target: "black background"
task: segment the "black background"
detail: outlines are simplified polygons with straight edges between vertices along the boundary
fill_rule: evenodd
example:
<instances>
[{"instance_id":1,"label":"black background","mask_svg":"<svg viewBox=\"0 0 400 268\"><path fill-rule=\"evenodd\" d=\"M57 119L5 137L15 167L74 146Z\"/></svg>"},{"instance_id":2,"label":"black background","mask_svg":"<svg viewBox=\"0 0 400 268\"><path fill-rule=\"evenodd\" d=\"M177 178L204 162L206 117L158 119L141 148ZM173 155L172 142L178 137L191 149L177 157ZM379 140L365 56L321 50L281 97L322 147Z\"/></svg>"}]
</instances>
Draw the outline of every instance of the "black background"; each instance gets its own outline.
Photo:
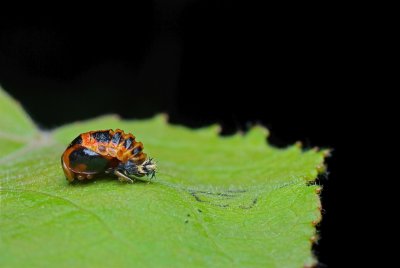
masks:
<instances>
[{"instance_id":1,"label":"black background","mask_svg":"<svg viewBox=\"0 0 400 268\"><path fill-rule=\"evenodd\" d=\"M251 124L262 123L272 132L269 141L275 146L284 147L299 140L308 148L315 146L333 148L333 156L328 160L329 176L320 178L317 182L323 185L322 199L324 211L323 220L319 227L321 239L314 249L322 265L340 264L344 255L343 238L340 234L346 223L347 209L344 205L346 190L341 187L346 177L344 166L348 165L348 156L345 151L344 137L353 138L348 125L358 125L360 114L351 112L350 106L357 98L350 94L354 64L352 60L351 25L343 25L343 14L325 6L317 10L304 6L269 7L239 6L227 1L181 1L163 3L159 1L137 4L114 13L53 14L49 16L0 16L0 84L21 103L42 128L49 129L69 122L107 113L118 113L124 118L145 118L161 112L169 113L171 122L197 127L219 122L223 127L223 134L228 135L240 130L246 130Z\"/></svg>"}]
</instances>

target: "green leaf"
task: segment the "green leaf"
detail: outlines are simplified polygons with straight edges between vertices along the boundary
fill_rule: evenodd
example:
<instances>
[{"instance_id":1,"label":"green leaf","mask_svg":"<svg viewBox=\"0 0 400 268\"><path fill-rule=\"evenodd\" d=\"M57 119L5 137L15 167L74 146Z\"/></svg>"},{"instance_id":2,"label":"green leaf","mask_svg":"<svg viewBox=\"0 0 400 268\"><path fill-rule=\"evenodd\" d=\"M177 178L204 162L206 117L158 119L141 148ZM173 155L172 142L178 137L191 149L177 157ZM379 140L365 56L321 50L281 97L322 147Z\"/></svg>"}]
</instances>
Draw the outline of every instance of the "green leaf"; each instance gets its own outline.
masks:
<instances>
[{"instance_id":1,"label":"green leaf","mask_svg":"<svg viewBox=\"0 0 400 268\"><path fill-rule=\"evenodd\" d=\"M48 132L38 130L16 102L0 90L0 151L1 209L0 226L1 232L0 267L142 267L301 267L315 264L311 248L316 235L315 225L321 220L319 193L320 187L312 183L323 168L326 151L311 150L303 151L297 144L281 150L266 144L267 131L261 127L254 127L247 134L224 137L218 136L218 125L196 130L168 124L163 115L147 120L124 121L115 116L105 116L88 121L73 123ZM157 160L159 171L156 179L149 183L124 184L113 178L100 179L89 183L71 185L67 183L60 165L60 157L68 143L80 133L92 130L120 128L133 133L145 146L145 152Z\"/></svg>"}]
</instances>

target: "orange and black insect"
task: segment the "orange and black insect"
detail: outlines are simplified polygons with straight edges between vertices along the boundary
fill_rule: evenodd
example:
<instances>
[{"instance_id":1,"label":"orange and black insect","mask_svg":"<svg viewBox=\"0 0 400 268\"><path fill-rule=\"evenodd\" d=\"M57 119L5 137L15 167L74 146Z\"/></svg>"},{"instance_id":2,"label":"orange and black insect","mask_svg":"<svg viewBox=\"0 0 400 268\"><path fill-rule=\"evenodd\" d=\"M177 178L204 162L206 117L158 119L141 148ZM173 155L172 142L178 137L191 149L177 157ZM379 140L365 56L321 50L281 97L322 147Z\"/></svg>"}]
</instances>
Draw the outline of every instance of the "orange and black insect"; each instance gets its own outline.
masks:
<instances>
[{"instance_id":1,"label":"orange and black insect","mask_svg":"<svg viewBox=\"0 0 400 268\"><path fill-rule=\"evenodd\" d=\"M82 133L71 142L61 157L61 164L68 181L71 182L76 179L81 180L89 180L105 174L112 174L118 177L119 181L129 182L133 182L133 179L140 178L146 175L154 178L156 167L156 163L143 152L143 143L135 141L135 136L129 133L125 134L123 130L117 129L115 131L111 130L90 131L86 133Z\"/></svg>"}]
</instances>

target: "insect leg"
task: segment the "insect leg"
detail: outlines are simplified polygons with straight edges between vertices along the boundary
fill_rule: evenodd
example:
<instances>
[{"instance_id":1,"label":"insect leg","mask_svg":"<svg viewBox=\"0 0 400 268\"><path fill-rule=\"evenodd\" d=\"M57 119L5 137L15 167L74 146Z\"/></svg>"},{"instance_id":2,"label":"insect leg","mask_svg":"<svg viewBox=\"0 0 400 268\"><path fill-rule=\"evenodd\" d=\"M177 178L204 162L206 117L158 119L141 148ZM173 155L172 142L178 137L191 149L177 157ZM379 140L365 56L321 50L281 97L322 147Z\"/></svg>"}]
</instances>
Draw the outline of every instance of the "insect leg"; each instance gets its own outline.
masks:
<instances>
[{"instance_id":1,"label":"insect leg","mask_svg":"<svg viewBox=\"0 0 400 268\"><path fill-rule=\"evenodd\" d=\"M121 182L126 182L133 183L133 180L122 173L120 171L116 170L115 169L114 174L119 178L117 179Z\"/></svg>"}]
</instances>

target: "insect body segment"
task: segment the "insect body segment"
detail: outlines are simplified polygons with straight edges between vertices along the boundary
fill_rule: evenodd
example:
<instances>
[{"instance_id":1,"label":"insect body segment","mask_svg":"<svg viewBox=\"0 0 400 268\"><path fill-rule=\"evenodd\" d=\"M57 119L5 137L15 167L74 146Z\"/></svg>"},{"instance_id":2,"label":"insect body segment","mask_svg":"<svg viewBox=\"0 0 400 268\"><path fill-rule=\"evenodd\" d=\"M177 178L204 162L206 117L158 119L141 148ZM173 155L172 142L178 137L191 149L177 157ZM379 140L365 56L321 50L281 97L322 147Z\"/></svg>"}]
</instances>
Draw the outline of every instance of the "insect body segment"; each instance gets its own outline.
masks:
<instances>
[{"instance_id":1,"label":"insect body segment","mask_svg":"<svg viewBox=\"0 0 400 268\"><path fill-rule=\"evenodd\" d=\"M132 182L131 177L137 178L146 175L154 176L156 167L155 163L152 159L148 159L146 154L143 151L143 143L135 141L135 136L129 133L125 134L121 129L116 129L115 131L111 130L92 131L81 134L72 141L63 154L61 158L62 167L67 178L71 183L76 179L80 180L91 179L100 174L114 174L122 181L127 181Z\"/></svg>"}]
</instances>

